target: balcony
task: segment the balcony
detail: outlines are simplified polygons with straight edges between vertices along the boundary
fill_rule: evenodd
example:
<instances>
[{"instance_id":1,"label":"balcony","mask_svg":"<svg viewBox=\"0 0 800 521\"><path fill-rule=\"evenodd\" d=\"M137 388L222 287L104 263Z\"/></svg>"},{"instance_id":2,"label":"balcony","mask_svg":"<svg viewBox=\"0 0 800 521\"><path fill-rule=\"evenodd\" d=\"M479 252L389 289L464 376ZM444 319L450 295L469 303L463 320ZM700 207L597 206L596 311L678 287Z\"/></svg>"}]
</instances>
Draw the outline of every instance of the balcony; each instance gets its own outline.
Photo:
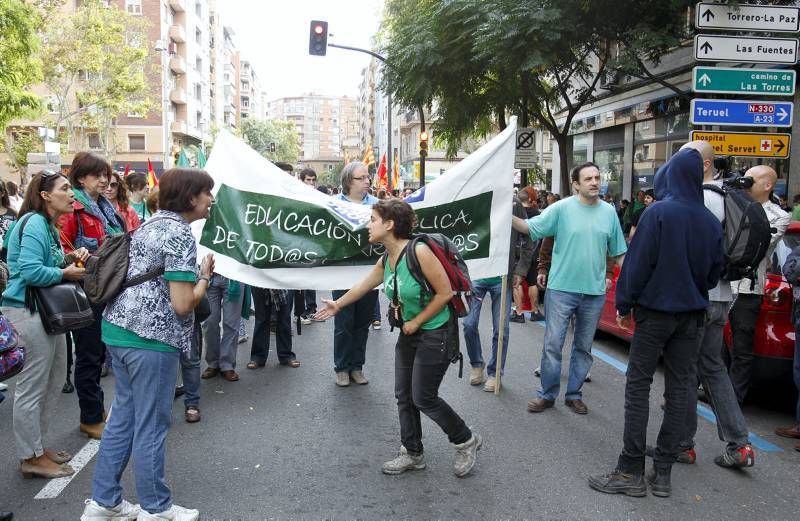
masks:
<instances>
[{"instance_id":1,"label":"balcony","mask_svg":"<svg viewBox=\"0 0 800 521\"><path fill-rule=\"evenodd\" d=\"M171 90L170 95L170 100L177 105L185 105L187 102L187 96L186 92L183 88L177 87Z\"/></svg>"},{"instance_id":2,"label":"balcony","mask_svg":"<svg viewBox=\"0 0 800 521\"><path fill-rule=\"evenodd\" d=\"M170 68L174 73L179 74L185 74L187 69L187 65L185 60L180 56L172 56L170 60Z\"/></svg>"},{"instance_id":3,"label":"balcony","mask_svg":"<svg viewBox=\"0 0 800 521\"><path fill-rule=\"evenodd\" d=\"M169 36L174 42L181 43L186 43L186 32L183 26L179 25L172 25L169 29Z\"/></svg>"},{"instance_id":4,"label":"balcony","mask_svg":"<svg viewBox=\"0 0 800 521\"><path fill-rule=\"evenodd\" d=\"M172 9L176 12L185 12L185 0L169 0L169 4Z\"/></svg>"},{"instance_id":5,"label":"balcony","mask_svg":"<svg viewBox=\"0 0 800 521\"><path fill-rule=\"evenodd\" d=\"M188 127L185 121L173 121L170 126L171 133L186 134L188 131Z\"/></svg>"}]
</instances>

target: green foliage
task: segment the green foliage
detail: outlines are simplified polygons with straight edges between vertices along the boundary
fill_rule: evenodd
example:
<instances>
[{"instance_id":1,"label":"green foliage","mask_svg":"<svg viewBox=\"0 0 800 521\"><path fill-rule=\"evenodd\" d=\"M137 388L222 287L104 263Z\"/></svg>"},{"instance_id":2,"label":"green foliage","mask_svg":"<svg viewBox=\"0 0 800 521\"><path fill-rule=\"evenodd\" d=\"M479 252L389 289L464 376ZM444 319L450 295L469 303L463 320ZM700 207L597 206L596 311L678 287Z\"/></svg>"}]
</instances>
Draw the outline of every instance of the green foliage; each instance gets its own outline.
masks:
<instances>
[{"instance_id":1,"label":"green foliage","mask_svg":"<svg viewBox=\"0 0 800 521\"><path fill-rule=\"evenodd\" d=\"M21 0L0 0L0 129L4 129L11 120L35 114L40 108L41 104L38 96L28 90L29 86L41 80L42 69L38 54L40 42L36 34L42 19L36 9Z\"/></svg>"},{"instance_id":2,"label":"green foliage","mask_svg":"<svg viewBox=\"0 0 800 521\"><path fill-rule=\"evenodd\" d=\"M72 137L75 126L97 130L105 153L110 156L115 152L114 131L117 116L133 113L145 116L155 108L149 94L160 87L148 83L146 72L148 53L146 33L148 23L145 18L131 15L117 8L107 8L98 0L87 0L72 14L52 13L43 37L44 82L53 96L52 108L55 113L51 122L56 129L66 128L68 136ZM86 143L76 143L78 149Z\"/></svg>"},{"instance_id":3,"label":"green foliage","mask_svg":"<svg viewBox=\"0 0 800 521\"><path fill-rule=\"evenodd\" d=\"M343 162L340 162L335 165L331 171L324 171L318 175L318 185L325 185L333 187L337 187L341 185L341 172L345 166Z\"/></svg>"},{"instance_id":4,"label":"green foliage","mask_svg":"<svg viewBox=\"0 0 800 521\"><path fill-rule=\"evenodd\" d=\"M43 151L43 143L34 129L17 130L13 134L12 139L7 139L4 143L0 143L0 150L8 153L7 164L11 167L12 171L19 173L23 178L28 164L27 157L28 153L33 152L39 152Z\"/></svg>"},{"instance_id":5,"label":"green foliage","mask_svg":"<svg viewBox=\"0 0 800 521\"><path fill-rule=\"evenodd\" d=\"M299 158L300 148L300 140L299 135L294 124L288 121L272 120L261 120L250 118L244 118L240 126L243 139L255 150L265 157L274 162L283 162L291 164L296 164ZM275 152L270 151L270 143L275 143Z\"/></svg>"},{"instance_id":6,"label":"green foliage","mask_svg":"<svg viewBox=\"0 0 800 521\"><path fill-rule=\"evenodd\" d=\"M504 128L507 114L520 115L520 125L532 124L547 129L559 143L563 187L568 187L566 157L568 131L573 118L582 107L600 93L597 88L601 79L611 67L627 73L641 72L646 63L656 62L669 49L679 45L685 36L687 8L692 2L679 0L387 0L380 48L387 58L383 84L400 104L408 106L436 106L435 132L447 143L448 152L455 151L464 139L484 135L494 128Z\"/></svg>"}]
</instances>

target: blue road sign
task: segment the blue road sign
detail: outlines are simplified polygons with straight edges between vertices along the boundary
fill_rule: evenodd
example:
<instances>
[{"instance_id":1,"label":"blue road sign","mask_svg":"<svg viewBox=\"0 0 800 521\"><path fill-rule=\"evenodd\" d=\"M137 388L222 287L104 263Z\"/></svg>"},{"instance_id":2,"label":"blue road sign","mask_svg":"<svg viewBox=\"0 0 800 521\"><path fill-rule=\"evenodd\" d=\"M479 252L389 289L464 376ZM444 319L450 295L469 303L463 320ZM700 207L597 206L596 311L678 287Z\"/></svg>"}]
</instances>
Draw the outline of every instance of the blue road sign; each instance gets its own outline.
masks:
<instances>
[{"instance_id":1,"label":"blue road sign","mask_svg":"<svg viewBox=\"0 0 800 521\"><path fill-rule=\"evenodd\" d=\"M793 116L793 103L788 102L736 100L695 99L691 103L691 122L696 125L746 126L791 127Z\"/></svg>"}]
</instances>

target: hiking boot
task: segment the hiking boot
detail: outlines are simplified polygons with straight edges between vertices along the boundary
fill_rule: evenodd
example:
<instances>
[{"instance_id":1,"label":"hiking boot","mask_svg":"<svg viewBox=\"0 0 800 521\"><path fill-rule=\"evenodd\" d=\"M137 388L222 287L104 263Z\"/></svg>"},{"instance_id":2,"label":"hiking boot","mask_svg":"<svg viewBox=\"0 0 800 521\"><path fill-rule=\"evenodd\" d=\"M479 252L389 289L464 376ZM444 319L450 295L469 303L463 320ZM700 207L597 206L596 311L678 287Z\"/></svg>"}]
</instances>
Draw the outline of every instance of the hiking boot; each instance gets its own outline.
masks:
<instances>
[{"instance_id":1,"label":"hiking boot","mask_svg":"<svg viewBox=\"0 0 800 521\"><path fill-rule=\"evenodd\" d=\"M382 473L390 475L397 475L409 470L421 470L426 468L426 464L424 460L424 454L420 454L416 456L410 455L405 447L402 445L398 455L395 459L385 462L382 466Z\"/></svg>"},{"instance_id":2,"label":"hiking boot","mask_svg":"<svg viewBox=\"0 0 800 521\"><path fill-rule=\"evenodd\" d=\"M350 374L346 371L336 372L336 385L340 387L345 387L350 385Z\"/></svg>"},{"instance_id":3,"label":"hiking boot","mask_svg":"<svg viewBox=\"0 0 800 521\"><path fill-rule=\"evenodd\" d=\"M650 487L652 495L659 497L669 497L671 494L671 466L665 467L654 467L647 475L646 479Z\"/></svg>"},{"instance_id":4,"label":"hiking boot","mask_svg":"<svg viewBox=\"0 0 800 521\"><path fill-rule=\"evenodd\" d=\"M593 489L608 494L623 494L634 497L644 497L647 493L647 486L644 481L642 474L627 474L616 468L612 473L590 476L588 479L589 486Z\"/></svg>"},{"instance_id":5,"label":"hiking boot","mask_svg":"<svg viewBox=\"0 0 800 521\"><path fill-rule=\"evenodd\" d=\"M369 382L365 377L361 370L360 370L350 372L350 380L354 383L361 385L365 385L369 383Z\"/></svg>"},{"instance_id":6,"label":"hiking boot","mask_svg":"<svg viewBox=\"0 0 800 521\"><path fill-rule=\"evenodd\" d=\"M482 365L479 367L472 367L470 370L470 377L469 384L476 386L481 384L485 381L484 374L484 366Z\"/></svg>"},{"instance_id":7,"label":"hiking boot","mask_svg":"<svg viewBox=\"0 0 800 521\"><path fill-rule=\"evenodd\" d=\"M682 464L694 464L696 461L696 453L694 448L689 448L685 449L680 449L675 461ZM648 445L645 450L645 455L648 457L653 458L655 454L655 447Z\"/></svg>"},{"instance_id":8,"label":"hiking boot","mask_svg":"<svg viewBox=\"0 0 800 521\"><path fill-rule=\"evenodd\" d=\"M510 322L521 323L525 324L525 317L523 314L519 314L515 312L514 312L509 319Z\"/></svg>"},{"instance_id":9,"label":"hiking boot","mask_svg":"<svg viewBox=\"0 0 800 521\"><path fill-rule=\"evenodd\" d=\"M150 513L142 509L138 517L138 521L196 521L199 517L199 510L189 509L173 504L169 510L158 513Z\"/></svg>"},{"instance_id":10,"label":"hiking boot","mask_svg":"<svg viewBox=\"0 0 800 521\"><path fill-rule=\"evenodd\" d=\"M714 458L714 462L718 465L725 468L733 468L738 469L753 466L755 461L755 453L750 443L733 449L726 449L723 454Z\"/></svg>"},{"instance_id":11,"label":"hiking boot","mask_svg":"<svg viewBox=\"0 0 800 521\"><path fill-rule=\"evenodd\" d=\"M487 392L495 392L496 384L496 377L492 376L490 376L486 381L483 387L483 390Z\"/></svg>"},{"instance_id":12,"label":"hiking boot","mask_svg":"<svg viewBox=\"0 0 800 521\"><path fill-rule=\"evenodd\" d=\"M476 461L476 454L482 445L482 439L479 434L473 433L471 438L467 441L461 444L453 444L456 451L454 463L454 472L457 477L465 477L472 469Z\"/></svg>"},{"instance_id":13,"label":"hiking boot","mask_svg":"<svg viewBox=\"0 0 800 521\"><path fill-rule=\"evenodd\" d=\"M122 500L120 504L112 508L107 508L102 506L90 499L86 499L84 511L80 518L80 521L107 521L116 520L135 521L140 513L140 505L133 505L125 500Z\"/></svg>"}]
</instances>

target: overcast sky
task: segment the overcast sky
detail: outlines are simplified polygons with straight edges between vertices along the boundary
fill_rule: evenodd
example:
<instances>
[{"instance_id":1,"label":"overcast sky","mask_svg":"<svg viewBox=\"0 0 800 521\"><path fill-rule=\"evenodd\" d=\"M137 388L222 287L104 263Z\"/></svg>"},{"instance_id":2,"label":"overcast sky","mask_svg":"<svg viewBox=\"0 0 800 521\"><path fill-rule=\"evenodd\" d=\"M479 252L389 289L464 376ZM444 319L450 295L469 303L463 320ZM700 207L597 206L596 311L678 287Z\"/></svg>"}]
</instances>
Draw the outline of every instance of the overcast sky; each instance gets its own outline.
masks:
<instances>
[{"instance_id":1,"label":"overcast sky","mask_svg":"<svg viewBox=\"0 0 800 521\"><path fill-rule=\"evenodd\" d=\"M329 21L329 42L370 49L370 39L378 29L382 13L383 0L217 0L222 12L222 23L234 29L242 56L252 63L269 100L312 92L338 96L357 96L361 69L369 63L370 56L362 53L329 48L326 57L310 56L308 52L310 20Z\"/></svg>"}]
</instances>

